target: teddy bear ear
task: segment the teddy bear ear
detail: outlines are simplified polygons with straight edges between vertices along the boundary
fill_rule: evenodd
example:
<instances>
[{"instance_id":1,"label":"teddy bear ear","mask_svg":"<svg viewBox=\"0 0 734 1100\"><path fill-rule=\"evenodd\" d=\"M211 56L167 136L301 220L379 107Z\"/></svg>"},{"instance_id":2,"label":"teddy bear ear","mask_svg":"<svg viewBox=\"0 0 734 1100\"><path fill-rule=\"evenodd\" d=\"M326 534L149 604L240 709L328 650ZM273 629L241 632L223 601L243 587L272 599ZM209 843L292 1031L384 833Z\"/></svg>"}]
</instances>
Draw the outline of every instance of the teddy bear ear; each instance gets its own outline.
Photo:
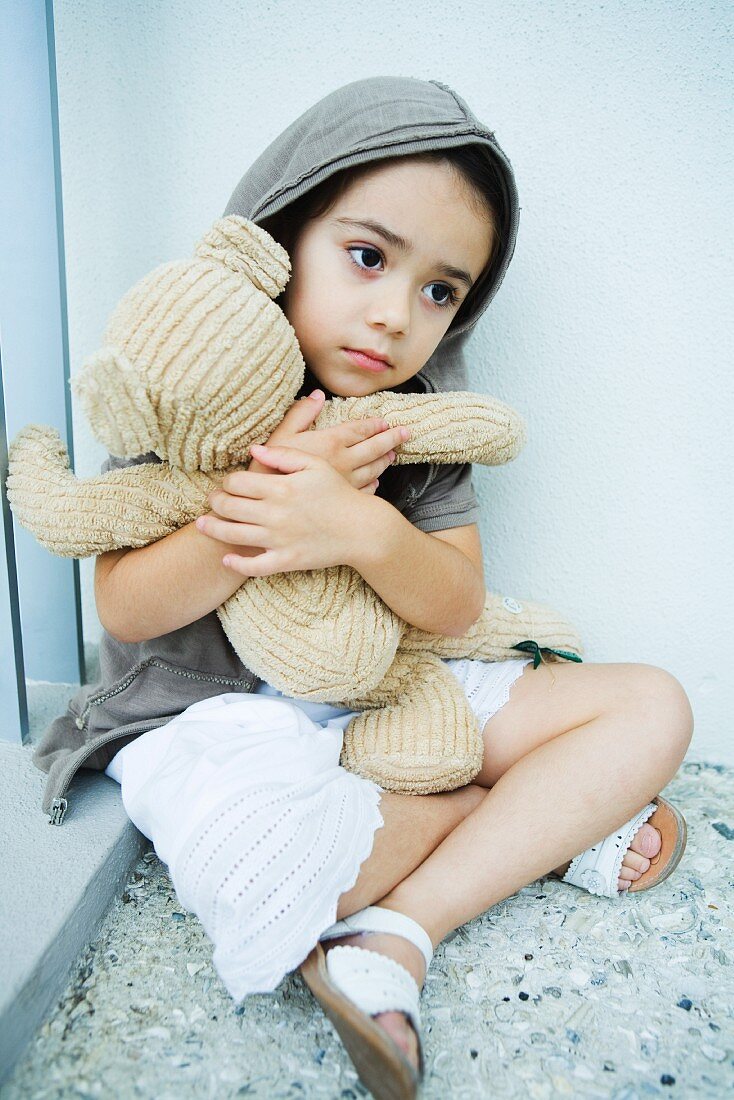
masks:
<instances>
[{"instance_id":1,"label":"teddy bear ear","mask_svg":"<svg viewBox=\"0 0 734 1100\"><path fill-rule=\"evenodd\" d=\"M290 276L291 267L288 253L269 233L253 222L238 215L230 215L217 221L196 247L196 255L222 264L237 274L244 275L271 298L276 298L284 289Z\"/></svg>"},{"instance_id":2,"label":"teddy bear ear","mask_svg":"<svg viewBox=\"0 0 734 1100\"><path fill-rule=\"evenodd\" d=\"M73 391L80 399L95 437L104 444L112 455L120 457L133 457L155 450L160 444L160 431L157 417L146 385L139 372L120 350L105 346L88 358L78 373L73 376L70 382Z\"/></svg>"}]
</instances>

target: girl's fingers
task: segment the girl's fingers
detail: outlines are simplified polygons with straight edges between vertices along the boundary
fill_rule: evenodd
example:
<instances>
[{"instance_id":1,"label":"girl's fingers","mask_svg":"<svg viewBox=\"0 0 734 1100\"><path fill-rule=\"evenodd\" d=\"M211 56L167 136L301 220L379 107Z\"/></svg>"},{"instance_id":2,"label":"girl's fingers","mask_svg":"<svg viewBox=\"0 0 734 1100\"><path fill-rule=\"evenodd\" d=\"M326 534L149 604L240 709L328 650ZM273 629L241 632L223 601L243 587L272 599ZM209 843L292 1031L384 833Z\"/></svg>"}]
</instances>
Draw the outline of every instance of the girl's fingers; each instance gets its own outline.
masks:
<instances>
[{"instance_id":1,"label":"girl's fingers","mask_svg":"<svg viewBox=\"0 0 734 1100\"><path fill-rule=\"evenodd\" d=\"M264 552L253 557L244 557L233 554L227 554L223 559L223 564L244 577L268 576L285 571L285 567L277 551L265 550Z\"/></svg>"},{"instance_id":2,"label":"girl's fingers","mask_svg":"<svg viewBox=\"0 0 734 1100\"><path fill-rule=\"evenodd\" d=\"M382 418L375 417L361 420L348 421L338 426L337 432L341 435L345 445L349 446L371 437L389 428L387 421Z\"/></svg>"},{"instance_id":3,"label":"girl's fingers","mask_svg":"<svg viewBox=\"0 0 734 1100\"><path fill-rule=\"evenodd\" d=\"M284 473L299 472L312 467L321 460L317 457L300 450L296 447L282 445L270 446L252 444L250 449L252 454L261 464ZM267 478L267 492L272 495L276 483L273 479ZM268 475L259 475L255 474L254 477L261 479Z\"/></svg>"},{"instance_id":4,"label":"girl's fingers","mask_svg":"<svg viewBox=\"0 0 734 1100\"><path fill-rule=\"evenodd\" d=\"M222 488L227 493L255 499L263 499L277 492L277 479L270 474L239 470L226 474L222 482ZM208 497L212 500L217 490Z\"/></svg>"},{"instance_id":5,"label":"girl's fingers","mask_svg":"<svg viewBox=\"0 0 734 1100\"><path fill-rule=\"evenodd\" d=\"M283 420L271 437L273 443L277 442L278 433L280 429L281 436L307 430L315 420L323 407L325 396L324 392L320 390L314 390L311 394L294 402L285 414Z\"/></svg>"},{"instance_id":6,"label":"girl's fingers","mask_svg":"<svg viewBox=\"0 0 734 1100\"><path fill-rule=\"evenodd\" d=\"M353 483L359 487L372 482L376 478L377 478L388 468L395 457L395 452L390 452L389 454L365 466L354 470L352 474Z\"/></svg>"},{"instance_id":7,"label":"girl's fingers","mask_svg":"<svg viewBox=\"0 0 734 1100\"><path fill-rule=\"evenodd\" d=\"M282 421L271 434L267 442L269 446L288 445L299 435L309 430L317 419L323 408L325 397L324 391L314 390L311 394L294 402L285 414Z\"/></svg>"},{"instance_id":8,"label":"girl's fingers","mask_svg":"<svg viewBox=\"0 0 734 1100\"><path fill-rule=\"evenodd\" d=\"M410 429L403 427L394 427L382 432L353 446L350 452L360 467L383 456L403 443L410 437Z\"/></svg>"},{"instance_id":9,"label":"girl's fingers","mask_svg":"<svg viewBox=\"0 0 734 1100\"><path fill-rule=\"evenodd\" d=\"M197 518L195 525L198 530L210 537L226 543L246 546L261 547L268 547L271 537L266 529L256 524L243 522L231 522L210 514Z\"/></svg>"},{"instance_id":10,"label":"girl's fingers","mask_svg":"<svg viewBox=\"0 0 734 1100\"><path fill-rule=\"evenodd\" d=\"M375 480L365 486L361 487L359 491L371 494L375 493L379 485L379 479L375 479Z\"/></svg>"},{"instance_id":11,"label":"girl's fingers","mask_svg":"<svg viewBox=\"0 0 734 1100\"><path fill-rule=\"evenodd\" d=\"M241 523L263 524L263 508L270 504L277 504L283 494L280 486L273 486L273 490L266 500L251 493L240 495L219 490L215 490L209 495L208 500L213 518ZM262 475L271 483L271 475Z\"/></svg>"},{"instance_id":12,"label":"girl's fingers","mask_svg":"<svg viewBox=\"0 0 734 1100\"><path fill-rule=\"evenodd\" d=\"M253 505L259 505L259 499L248 496L238 495L220 490L216 490L209 494L208 501L211 511L221 519L239 522L247 522L255 519Z\"/></svg>"}]
</instances>

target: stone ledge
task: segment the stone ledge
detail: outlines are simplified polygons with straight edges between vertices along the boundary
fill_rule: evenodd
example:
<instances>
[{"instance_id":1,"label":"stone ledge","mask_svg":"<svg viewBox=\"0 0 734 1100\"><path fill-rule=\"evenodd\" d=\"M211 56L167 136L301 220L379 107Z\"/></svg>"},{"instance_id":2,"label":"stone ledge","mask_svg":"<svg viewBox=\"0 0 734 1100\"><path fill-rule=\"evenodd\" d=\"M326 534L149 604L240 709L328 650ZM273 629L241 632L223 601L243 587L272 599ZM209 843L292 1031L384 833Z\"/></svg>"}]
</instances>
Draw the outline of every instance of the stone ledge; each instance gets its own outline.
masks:
<instances>
[{"instance_id":1,"label":"stone ledge","mask_svg":"<svg viewBox=\"0 0 734 1100\"><path fill-rule=\"evenodd\" d=\"M0 865L5 869L0 899L0 975L0 1083L9 1073L27 1043L64 990L80 956L96 936L112 901L120 896L128 872L148 843L127 818L120 797L120 787L107 776L83 770L75 780L75 813L59 828L52 827L40 806L46 778L31 762L33 743L46 719L62 711L74 685L29 685L29 701L32 718L31 741L21 747L0 741L0 798L3 809L0 837Z\"/></svg>"}]
</instances>

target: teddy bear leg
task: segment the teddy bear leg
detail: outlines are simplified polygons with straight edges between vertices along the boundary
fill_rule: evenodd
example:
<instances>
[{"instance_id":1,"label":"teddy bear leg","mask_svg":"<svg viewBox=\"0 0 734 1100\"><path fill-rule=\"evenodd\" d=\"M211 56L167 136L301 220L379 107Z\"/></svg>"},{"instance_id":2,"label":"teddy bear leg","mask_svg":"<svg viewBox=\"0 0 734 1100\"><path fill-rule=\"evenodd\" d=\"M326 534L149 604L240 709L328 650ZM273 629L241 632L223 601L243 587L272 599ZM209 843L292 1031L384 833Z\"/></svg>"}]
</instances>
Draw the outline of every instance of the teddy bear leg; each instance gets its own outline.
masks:
<instances>
[{"instance_id":1,"label":"teddy bear leg","mask_svg":"<svg viewBox=\"0 0 734 1100\"><path fill-rule=\"evenodd\" d=\"M463 636L453 637L430 634L413 627L406 628L401 644L403 648L412 652L432 652L442 657L479 659L489 661L500 661L519 657L525 652L532 652L532 647L518 649L516 645L531 642L540 650L546 651L548 659L580 660L581 644L574 628L553 609L545 605L486 592L483 614Z\"/></svg>"},{"instance_id":2,"label":"teddy bear leg","mask_svg":"<svg viewBox=\"0 0 734 1100\"><path fill-rule=\"evenodd\" d=\"M382 707L373 706L352 719L345 731L341 762L344 767L376 782L386 790L404 793L425 794L451 790L469 783L481 767L483 752L482 735L462 688L442 661L431 655L423 655L421 659L412 658L413 665L409 681L397 697ZM399 652L394 663L412 659Z\"/></svg>"}]
</instances>

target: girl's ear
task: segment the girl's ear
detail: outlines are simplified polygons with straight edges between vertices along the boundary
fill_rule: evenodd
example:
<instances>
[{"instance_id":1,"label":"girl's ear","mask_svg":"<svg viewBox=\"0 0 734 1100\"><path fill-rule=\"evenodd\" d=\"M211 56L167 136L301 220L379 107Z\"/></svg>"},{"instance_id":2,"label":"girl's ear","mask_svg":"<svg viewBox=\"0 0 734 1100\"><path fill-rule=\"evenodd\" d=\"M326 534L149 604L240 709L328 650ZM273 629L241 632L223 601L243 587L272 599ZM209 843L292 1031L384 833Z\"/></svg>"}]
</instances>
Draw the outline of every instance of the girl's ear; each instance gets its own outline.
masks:
<instances>
[{"instance_id":1,"label":"girl's ear","mask_svg":"<svg viewBox=\"0 0 734 1100\"><path fill-rule=\"evenodd\" d=\"M288 253L262 227L238 215L230 215L217 221L196 247L196 256L218 262L237 274L245 275L259 289L274 299L284 290L290 276L291 267Z\"/></svg>"},{"instance_id":2,"label":"girl's ear","mask_svg":"<svg viewBox=\"0 0 734 1100\"><path fill-rule=\"evenodd\" d=\"M81 369L70 381L73 392L79 397L95 437L106 446L110 454L120 457L132 457L158 450L161 444L161 431L146 383L136 368L121 351L111 347L104 347L86 360Z\"/></svg>"}]
</instances>

